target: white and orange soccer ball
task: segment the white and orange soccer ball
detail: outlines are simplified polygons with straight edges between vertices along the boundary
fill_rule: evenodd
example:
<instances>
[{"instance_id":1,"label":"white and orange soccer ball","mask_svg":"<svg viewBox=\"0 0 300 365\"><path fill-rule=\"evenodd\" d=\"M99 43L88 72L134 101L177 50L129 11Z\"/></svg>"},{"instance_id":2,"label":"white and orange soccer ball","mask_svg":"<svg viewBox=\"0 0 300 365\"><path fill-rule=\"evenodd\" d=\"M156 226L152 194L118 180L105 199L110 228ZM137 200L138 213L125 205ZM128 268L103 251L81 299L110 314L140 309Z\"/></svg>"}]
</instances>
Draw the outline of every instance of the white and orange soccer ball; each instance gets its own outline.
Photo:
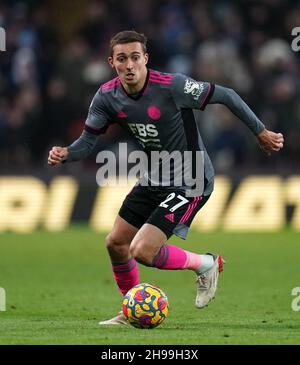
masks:
<instances>
[{"instance_id":1,"label":"white and orange soccer ball","mask_svg":"<svg viewBox=\"0 0 300 365\"><path fill-rule=\"evenodd\" d=\"M155 328L163 322L168 314L169 308L168 298L164 292L159 288L150 284L143 283L135 286L127 292L123 300L123 312L129 323L134 327L148 329Z\"/></svg>"}]
</instances>

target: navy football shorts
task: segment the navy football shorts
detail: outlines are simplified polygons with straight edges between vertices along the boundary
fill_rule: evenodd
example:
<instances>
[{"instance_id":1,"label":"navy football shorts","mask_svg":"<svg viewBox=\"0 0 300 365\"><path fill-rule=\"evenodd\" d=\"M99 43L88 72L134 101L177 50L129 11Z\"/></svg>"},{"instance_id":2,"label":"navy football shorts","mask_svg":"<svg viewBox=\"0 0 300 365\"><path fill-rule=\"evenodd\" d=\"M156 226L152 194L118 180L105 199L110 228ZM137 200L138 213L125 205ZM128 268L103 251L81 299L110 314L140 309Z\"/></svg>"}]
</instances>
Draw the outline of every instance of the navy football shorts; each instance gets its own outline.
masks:
<instances>
[{"instance_id":1,"label":"navy football shorts","mask_svg":"<svg viewBox=\"0 0 300 365\"><path fill-rule=\"evenodd\" d=\"M130 224L139 229L146 223L152 224L162 230L166 235L168 239L174 234L183 239L186 239L189 228L195 216L208 200L210 195L204 196L186 197L183 191L166 189L159 187L143 186L136 184L126 197L119 211L119 216Z\"/></svg>"}]
</instances>

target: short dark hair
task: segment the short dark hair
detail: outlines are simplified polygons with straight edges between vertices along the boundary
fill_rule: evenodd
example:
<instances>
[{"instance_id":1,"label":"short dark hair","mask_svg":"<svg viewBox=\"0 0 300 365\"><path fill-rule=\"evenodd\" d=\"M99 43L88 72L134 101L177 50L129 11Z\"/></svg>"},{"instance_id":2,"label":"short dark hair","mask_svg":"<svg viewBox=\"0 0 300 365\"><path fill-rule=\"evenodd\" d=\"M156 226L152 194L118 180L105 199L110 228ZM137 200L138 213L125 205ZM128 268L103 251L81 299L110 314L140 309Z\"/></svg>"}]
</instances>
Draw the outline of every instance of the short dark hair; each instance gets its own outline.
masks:
<instances>
[{"instance_id":1,"label":"short dark hair","mask_svg":"<svg viewBox=\"0 0 300 365\"><path fill-rule=\"evenodd\" d=\"M148 52L146 47L147 43L147 38L144 34L131 30L127 30L118 33L111 38L110 43L110 56L114 55L113 54L113 47L118 44L125 44L134 42L138 42L141 43L143 51L144 53Z\"/></svg>"}]
</instances>

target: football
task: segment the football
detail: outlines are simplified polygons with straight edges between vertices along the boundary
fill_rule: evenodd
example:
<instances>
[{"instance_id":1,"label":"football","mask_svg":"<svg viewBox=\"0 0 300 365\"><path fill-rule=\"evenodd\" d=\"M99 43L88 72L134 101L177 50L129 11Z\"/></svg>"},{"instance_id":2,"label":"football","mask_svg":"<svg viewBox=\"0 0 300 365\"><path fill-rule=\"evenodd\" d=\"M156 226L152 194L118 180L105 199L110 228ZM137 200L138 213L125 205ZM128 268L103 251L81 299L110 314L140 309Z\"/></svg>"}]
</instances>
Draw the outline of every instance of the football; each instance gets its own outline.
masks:
<instances>
[{"instance_id":1,"label":"football","mask_svg":"<svg viewBox=\"0 0 300 365\"><path fill-rule=\"evenodd\" d=\"M166 294L158 287L146 283L142 283L135 286L127 292L123 300L123 312L129 323L136 328L151 329L160 325L165 319L168 314L169 306L168 300Z\"/></svg>"}]
</instances>

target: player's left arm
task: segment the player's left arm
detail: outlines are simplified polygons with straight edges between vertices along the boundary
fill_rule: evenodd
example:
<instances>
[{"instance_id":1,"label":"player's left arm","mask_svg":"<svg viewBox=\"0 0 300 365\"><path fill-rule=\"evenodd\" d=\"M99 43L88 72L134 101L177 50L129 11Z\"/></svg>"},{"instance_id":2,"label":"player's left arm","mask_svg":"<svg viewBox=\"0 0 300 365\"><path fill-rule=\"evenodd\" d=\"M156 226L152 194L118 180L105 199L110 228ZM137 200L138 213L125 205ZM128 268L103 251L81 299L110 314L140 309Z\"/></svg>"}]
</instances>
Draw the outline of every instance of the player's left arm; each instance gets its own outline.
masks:
<instances>
[{"instance_id":1,"label":"player's left arm","mask_svg":"<svg viewBox=\"0 0 300 365\"><path fill-rule=\"evenodd\" d=\"M220 86L215 84L214 91L211 96L207 102L209 104L222 104L229 108L233 114L237 116L240 120L244 122L253 133L256 137L260 146L265 152L269 154L273 151L278 151L283 148L284 139L282 133L276 133L266 129L264 125L250 108L236 92L232 89Z\"/></svg>"}]
</instances>

